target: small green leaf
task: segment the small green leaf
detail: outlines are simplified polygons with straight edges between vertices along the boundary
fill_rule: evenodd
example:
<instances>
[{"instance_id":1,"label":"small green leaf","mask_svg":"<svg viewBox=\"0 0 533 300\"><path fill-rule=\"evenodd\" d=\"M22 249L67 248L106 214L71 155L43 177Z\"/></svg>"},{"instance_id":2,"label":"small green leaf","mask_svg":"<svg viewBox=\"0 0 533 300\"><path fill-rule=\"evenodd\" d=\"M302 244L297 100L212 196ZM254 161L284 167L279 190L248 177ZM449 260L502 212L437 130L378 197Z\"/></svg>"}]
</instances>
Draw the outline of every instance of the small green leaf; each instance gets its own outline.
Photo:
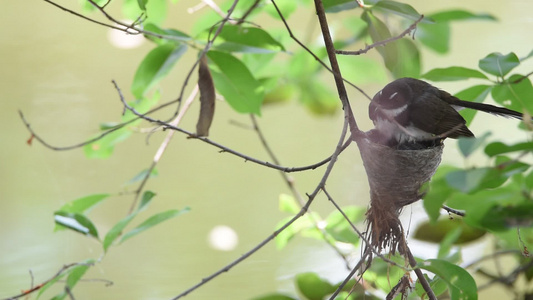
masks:
<instances>
[{"instance_id":1,"label":"small green leaf","mask_svg":"<svg viewBox=\"0 0 533 300\"><path fill-rule=\"evenodd\" d=\"M450 196L452 196L456 191L451 187L447 183L446 177L448 173L449 173L454 171L458 169L448 166L441 166L433 177L429 184L429 189L427 193L423 196L423 204L426 211L432 222L436 221L440 215L440 210L442 206Z\"/></svg>"},{"instance_id":2,"label":"small green leaf","mask_svg":"<svg viewBox=\"0 0 533 300\"><path fill-rule=\"evenodd\" d=\"M137 0L138 5L141 10L145 11L146 9L146 2L147 4L148 0Z\"/></svg>"},{"instance_id":3,"label":"small green leaf","mask_svg":"<svg viewBox=\"0 0 533 300\"><path fill-rule=\"evenodd\" d=\"M383 11L389 13L395 14L411 20L418 20L421 16L411 5L394 1L388 0L381 0L376 3L373 7ZM430 22L426 17L422 22Z\"/></svg>"},{"instance_id":4,"label":"small green leaf","mask_svg":"<svg viewBox=\"0 0 533 300\"><path fill-rule=\"evenodd\" d=\"M109 194L94 194L86 196L71 201L63 205L59 210L70 213L82 213L88 210L110 196Z\"/></svg>"},{"instance_id":5,"label":"small green leaf","mask_svg":"<svg viewBox=\"0 0 533 300\"><path fill-rule=\"evenodd\" d=\"M94 264L94 260L92 259L88 259L87 261L81 262L76 266L69 270L69 274L66 281L67 286L72 290L77 283L83 276L89 268L90 266Z\"/></svg>"},{"instance_id":6,"label":"small green leaf","mask_svg":"<svg viewBox=\"0 0 533 300\"><path fill-rule=\"evenodd\" d=\"M145 169L140 172L132 178L127 182L126 181L125 185L130 185L141 181L145 179L147 175L149 176L149 178L154 178L158 176L158 172L156 168L152 168L154 169L151 169L150 174L148 175L148 169Z\"/></svg>"},{"instance_id":7,"label":"small green leaf","mask_svg":"<svg viewBox=\"0 0 533 300\"><path fill-rule=\"evenodd\" d=\"M482 145L484 144L486 140L491 134L491 132L485 132L481 137L463 138L459 138L458 142L458 146L463 156L466 158Z\"/></svg>"},{"instance_id":8,"label":"small green leaf","mask_svg":"<svg viewBox=\"0 0 533 300\"><path fill-rule=\"evenodd\" d=\"M189 208L185 208L181 210L170 210L156 214L150 217L142 223L130 231L124 234L120 242L121 243L130 238L160 223L189 211Z\"/></svg>"},{"instance_id":9,"label":"small green leaf","mask_svg":"<svg viewBox=\"0 0 533 300\"><path fill-rule=\"evenodd\" d=\"M533 95L533 87L529 78L523 76L518 74L514 74L508 78L505 82L499 84L493 87L491 94L494 100L508 108L517 111L523 111L524 109L528 111L531 116L533 113L533 101L531 101L531 95Z\"/></svg>"},{"instance_id":10,"label":"small green leaf","mask_svg":"<svg viewBox=\"0 0 533 300\"><path fill-rule=\"evenodd\" d=\"M142 98L154 85L167 75L179 58L184 54L187 49L187 46L180 44L164 44L155 48L147 54L137 69L134 78L131 88L132 94L138 99Z\"/></svg>"},{"instance_id":11,"label":"small green leaf","mask_svg":"<svg viewBox=\"0 0 533 300\"><path fill-rule=\"evenodd\" d=\"M296 276L296 284L298 289L307 299L312 300L320 300L325 299L326 296L334 292L336 288L330 283L325 280L320 278L316 273L301 273Z\"/></svg>"},{"instance_id":12,"label":"small green leaf","mask_svg":"<svg viewBox=\"0 0 533 300\"><path fill-rule=\"evenodd\" d=\"M357 3L355 1L349 0L329 0L327 1L323 1L324 8L327 13L335 13L347 10L350 10L358 7ZM293 0L293 2L297 2L295 1Z\"/></svg>"},{"instance_id":13,"label":"small green leaf","mask_svg":"<svg viewBox=\"0 0 533 300\"><path fill-rule=\"evenodd\" d=\"M279 209L281 212L285 212L289 213L294 214L298 213L301 209L301 208L297 201L291 196L287 194L280 194L279 199Z\"/></svg>"},{"instance_id":14,"label":"small green leaf","mask_svg":"<svg viewBox=\"0 0 533 300\"><path fill-rule=\"evenodd\" d=\"M514 68L520 64L520 62L516 54L512 52L508 54L504 55L503 54L494 52L488 55L484 58L479 61L479 67L486 72L490 74L495 75L499 77L503 77L507 74Z\"/></svg>"},{"instance_id":15,"label":"small green leaf","mask_svg":"<svg viewBox=\"0 0 533 300\"><path fill-rule=\"evenodd\" d=\"M452 81L463 80L471 78L475 78L488 79L484 74L476 70L463 67L449 67L447 68L436 68L431 70L423 75L421 76L424 78L433 81Z\"/></svg>"},{"instance_id":16,"label":"small green leaf","mask_svg":"<svg viewBox=\"0 0 533 300\"><path fill-rule=\"evenodd\" d=\"M140 212L147 208L148 204L150 203L152 199L156 194L153 192L148 190L143 193L141 200L138 207L137 212Z\"/></svg>"},{"instance_id":17,"label":"small green leaf","mask_svg":"<svg viewBox=\"0 0 533 300\"><path fill-rule=\"evenodd\" d=\"M475 14L468 11L462 10L451 10L439 12L434 14L430 15L430 17L437 22L459 21L470 20L481 20L496 21L497 19L493 16L489 14L481 13Z\"/></svg>"},{"instance_id":18,"label":"small green leaf","mask_svg":"<svg viewBox=\"0 0 533 300\"><path fill-rule=\"evenodd\" d=\"M489 172L490 168L472 168L474 169L463 170L459 170L451 172L446 175L446 180L449 185L460 191L464 193L468 193L473 191L479 188L479 186L487 173Z\"/></svg>"},{"instance_id":19,"label":"small green leaf","mask_svg":"<svg viewBox=\"0 0 533 300\"><path fill-rule=\"evenodd\" d=\"M457 300L461 299L468 300L477 300L477 287L475 281L467 271L456 265L443 260L434 259L430 259L419 264L419 267L435 274L447 283L450 291L451 300Z\"/></svg>"},{"instance_id":20,"label":"small green leaf","mask_svg":"<svg viewBox=\"0 0 533 300\"><path fill-rule=\"evenodd\" d=\"M283 46L277 41L267 32L261 28L253 27L246 27L234 25L225 25L219 36L220 38L215 45L217 50L232 52L261 53L271 53L285 50ZM221 43L219 43L220 40L225 40Z\"/></svg>"},{"instance_id":21,"label":"small green leaf","mask_svg":"<svg viewBox=\"0 0 533 300\"><path fill-rule=\"evenodd\" d=\"M339 211L335 210L326 219L327 225L325 229L335 240L342 242L355 244L359 241L359 237L353 229L349 223ZM346 206L341 209L352 223L353 224L357 223L363 220L366 210L365 208L356 206Z\"/></svg>"},{"instance_id":22,"label":"small green leaf","mask_svg":"<svg viewBox=\"0 0 533 300\"><path fill-rule=\"evenodd\" d=\"M89 235L94 237L98 239L98 233L93 223L85 216L80 214L74 213L70 213L62 211L56 211L54 214L54 218L56 225L62 226L85 235Z\"/></svg>"},{"instance_id":23,"label":"small green leaf","mask_svg":"<svg viewBox=\"0 0 533 300\"><path fill-rule=\"evenodd\" d=\"M39 293L37 295L37 299L39 299L43 293L56 283L61 280L68 274L68 272L64 272L60 274L56 276L55 276L43 286L39 289ZM65 295L66 297L66 294Z\"/></svg>"},{"instance_id":24,"label":"small green leaf","mask_svg":"<svg viewBox=\"0 0 533 300\"><path fill-rule=\"evenodd\" d=\"M251 113L259 115L261 105L264 95L264 90L259 81L255 79L249 70L240 60L229 54L217 51L210 51L207 55L212 62L209 66L211 69L216 89L223 95L225 99L234 110L240 113Z\"/></svg>"},{"instance_id":25,"label":"small green leaf","mask_svg":"<svg viewBox=\"0 0 533 300\"><path fill-rule=\"evenodd\" d=\"M156 25L152 23L148 23L143 26L145 31L153 33L158 34L165 37L163 39L152 35L147 34L143 35L148 39L158 44L164 44L169 41L176 42L186 42L192 39L190 36L185 33L175 29L163 29Z\"/></svg>"},{"instance_id":26,"label":"small green leaf","mask_svg":"<svg viewBox=\"0 0 533 300\"><path fill-rule=\"evenodd\" d=\"M107 250L112 244L122 233L124 229L133 219L136 215L136 213L127 216L115 224L107 233L105 237L103 242L103 246L104 252L107 252Z\"/></svg>"},{"instance_id":27,"label":"small green leaf","mask_svg":"<svg viewBox=\"0 0 533 300\"><path fill-rule=\"evenodd\" d=\"M447 285L445 281L444 281L440 278L436 276L433 280L430 280L426 274L424 274L424 276L427 280L429 283L432 290L436 296L439 296L443 294L447 289ZM422 286L419 280L417 280L415 286L415 290L417 294L417 295L421 297L421 299L426 299L424 298L428 296L426 292Z\"/></svg>"},{"instance_id":28,"label":"small green leaf","mask_svg":"<svg viewBox=\"0 0 533 300\"><path fill-rule=\"evenodd\" d=\"M501 142L494 142L490 144L488 144L485 148L485 153L489 156L493 156L501 154L519 151L532 151L533 149L533 142L525 142L511 145L507 145Z\"/></svg>"}]
</instances>

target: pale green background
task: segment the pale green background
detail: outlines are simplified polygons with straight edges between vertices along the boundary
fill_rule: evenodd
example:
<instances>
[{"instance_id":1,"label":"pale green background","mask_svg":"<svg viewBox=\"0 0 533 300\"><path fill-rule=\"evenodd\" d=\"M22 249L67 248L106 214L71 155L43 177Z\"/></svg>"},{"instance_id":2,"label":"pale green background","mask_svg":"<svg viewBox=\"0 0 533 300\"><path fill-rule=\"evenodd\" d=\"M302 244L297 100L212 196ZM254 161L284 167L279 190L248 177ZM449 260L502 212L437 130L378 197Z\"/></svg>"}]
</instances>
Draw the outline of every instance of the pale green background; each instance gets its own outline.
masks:
<instances>
[{"instance_id":1,"label":"pale green background","mask_svg":"<svg viewBox=\"0 0 533 300\"><path fill-rule=\"evenodd\" d=\"M144 134L138 134L118 147L110 160L87 160L81 150L54 152L36 143L30 147L25 143L29 136L16 111L22 110L37 132L52 144L62 146L80 142L96 133L99 122L118 120L122 108L110 80L115 79L127 93L137 64L152 46L148 43L135 50L119 50L110 45L106 37L107 29L77 18L42 1L2 1L0 36L1 146L0 151L0 298L11 296L30 286L30 268L37 284L53 275L62 265L90 258L98 258L102 252L100 243L72 232L53 233L53 212L70 200L92 193L108 192L116 195L92 211L90 217L97 224L101 236L128 211L132 196L117 194L128 190L122 184L148 165L165 133L155 133L146 146ZM147 187L158 194L147 212L137 222L151 214L168 209L191 207L191 212L163 224L111 250L85 277L113 280L114 286L106 287L100 282L80 282L74 292L76 299L168 299L235 259L269 235L285 215L278 211L278 195L289 192L276 171L245 162L228 154L219 154L217 149L177 134L158 168L160 176L150 181ZM494 51L527 55L533 46L533 2L529 1L415 1L409 2L422 13L461 7L480 12L490 12L499 18L499 22L460 22L453 25L451 55L439 56L423 50L424 70L452 65L477 67L477 60ZM342 278L345 270L337 257L327 246L315 241L300 238L280 252L271 244L237 267L190 295L186 299L246 299L277 290L292 290L292 273L313 270L323 272L333 278ZM294 101L290 104L265 108L260 122L273 148L286 166L299 166L314 163L332 152L342 126L342 114L326 118L315 118ZM353 146L342 155L327 187L341 205L353 204L366 205L368 200L366 179L357 150ZM219 101L211 138L234 149L262 159L268 158L253 132L230 124L230 120L247 123L250 118L235 113ZM239 236L240 242L236 250L228 252L213 251L206 241L208 232L219 223L233 227ZM472 126L473 132L482 133L490 126L497 137L509 141L524 139L526 135L516 130L516 123L484 116ZM179 65L163 83L163 100L173 99L177 95L183 78L196 54L192 51L182 58ZM179 5L170 5L171 16L164 25L188 31L186 8L195 5L198 1L179 1ZM292 174L301 193L312 192L324 169L320 169L306 174ZM354 91L349 91L361 128L370 129L366 114L367 101ZM322 195L312 207L325 215L334 209ZM454 144L449 142L444 161L460 164ZM197 111L195 104L182 126L193 129ZM449 83L440 85L451 92L459 91L466 84ZM500 297L503 291L496 286L480 298ZM381 86L377 84L363 87L370 94L374 94ZM60 1L77 10L76 1ZM532 70L530 60L523 73ZM335 24L336 15L329 15L330 21ZM303 15L303 20L309 20L313 15Z\"/></svg>"}]
</instances>

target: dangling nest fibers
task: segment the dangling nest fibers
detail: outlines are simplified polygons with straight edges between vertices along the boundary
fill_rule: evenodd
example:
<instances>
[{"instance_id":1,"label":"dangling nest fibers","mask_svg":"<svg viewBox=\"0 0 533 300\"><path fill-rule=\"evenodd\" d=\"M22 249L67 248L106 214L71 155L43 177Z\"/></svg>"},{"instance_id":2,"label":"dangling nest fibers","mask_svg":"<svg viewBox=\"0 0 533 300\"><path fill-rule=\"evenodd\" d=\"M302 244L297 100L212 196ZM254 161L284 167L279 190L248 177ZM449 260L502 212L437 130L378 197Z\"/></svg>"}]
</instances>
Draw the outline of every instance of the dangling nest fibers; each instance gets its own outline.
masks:
<instances>
[{"instance_id":1,"label":"dangling nest fibers","mask_svg":"<svg viewBox=\"0 0 533 300\"><path fill-rule=\"evenodd\" d=\"M367 236L372 246L379 252L388 247L393 254L397 250L403 254L404 240L404 233L398 217L403 207L419 200L424 195L420 190L422 185L430 180L440 163L443 148L442 144L427 148L414 150L402 150L374 142L369 138L371 134L367 133L365 137L359 138L357 142L368 178L371 198L370 207L367 213Z\"/></svg>"}]
</instances>

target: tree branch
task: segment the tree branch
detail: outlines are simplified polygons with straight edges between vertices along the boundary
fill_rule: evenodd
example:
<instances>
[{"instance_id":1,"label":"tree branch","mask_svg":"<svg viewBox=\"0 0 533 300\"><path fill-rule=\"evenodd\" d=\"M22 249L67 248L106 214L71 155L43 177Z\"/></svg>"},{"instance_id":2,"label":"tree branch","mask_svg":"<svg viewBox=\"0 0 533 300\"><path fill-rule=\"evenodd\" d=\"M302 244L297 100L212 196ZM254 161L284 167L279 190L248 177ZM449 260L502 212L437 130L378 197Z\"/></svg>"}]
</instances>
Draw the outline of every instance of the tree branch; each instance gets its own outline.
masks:
<instances>
[{"instance_id":1,"label":"tree branch","mask_svg":"<svg viewBox=\"0 0 533 300\"><path fill-rule=\"evenodd\" d=\"M419 19L418 19L405 30L403 32L396 36L380 41L377 42L367 46L363 49L362 49L355 51L336 50L337 55L338 54L345 55L358 55L363 54L374 48L378 47L379 46L383 46L387 44L402 38L410 33L414 30L415 30L419 22L421 22L424 17L424 15L420 15Z\"/></svg>"}]
</instances>

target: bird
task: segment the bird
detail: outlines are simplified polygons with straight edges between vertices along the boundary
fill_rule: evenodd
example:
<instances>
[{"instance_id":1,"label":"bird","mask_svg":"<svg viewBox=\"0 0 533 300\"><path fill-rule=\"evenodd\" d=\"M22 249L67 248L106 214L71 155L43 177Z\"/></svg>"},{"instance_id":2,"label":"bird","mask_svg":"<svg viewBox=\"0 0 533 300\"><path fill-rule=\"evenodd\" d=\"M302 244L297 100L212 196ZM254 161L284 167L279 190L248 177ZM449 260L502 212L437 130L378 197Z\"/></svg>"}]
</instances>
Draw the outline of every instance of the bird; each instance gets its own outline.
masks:
<instances>
[{"instance_id":1,"label":"bird","mask_svg":"<svg viewBox=\"0 0 533 300\"><path fill-rule=\"evenodd\" d=\"M421 80L404 76L388 84L374 96L369 106L369 116L375 127L369 134L371 140L397 149L412 150L429 148L441 145L446 138L475 137L466 125L465 120L457 111L464 108L473 109L500 116L522 119L524 114L505 108L487 104L465 101L453 96L449 93Z\"/></svg>"}]
</instances>

